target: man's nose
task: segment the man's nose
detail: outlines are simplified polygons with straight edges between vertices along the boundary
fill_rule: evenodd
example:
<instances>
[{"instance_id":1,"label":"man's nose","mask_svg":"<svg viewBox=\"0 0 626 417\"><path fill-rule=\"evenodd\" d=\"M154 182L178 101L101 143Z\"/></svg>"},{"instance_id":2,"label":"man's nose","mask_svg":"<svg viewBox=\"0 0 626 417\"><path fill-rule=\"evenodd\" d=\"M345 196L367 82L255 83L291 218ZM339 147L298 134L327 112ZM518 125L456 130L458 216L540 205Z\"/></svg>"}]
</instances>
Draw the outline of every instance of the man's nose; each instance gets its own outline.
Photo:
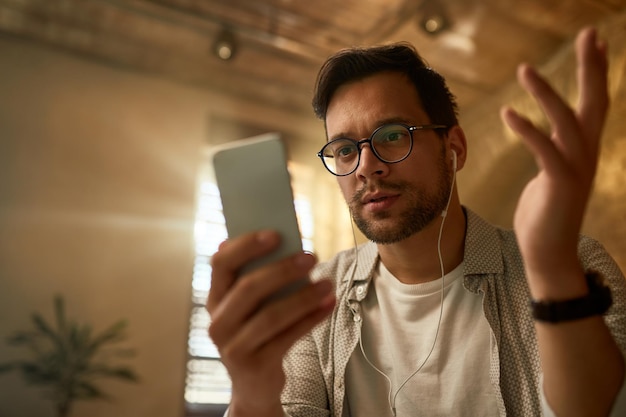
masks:
<instances>
[{"instance_id":1,"label":"man's nose","mask_svg":"<svg viewBox=\"0 0 626 417\"><path fill-rule=\"evenodd\" d=\"M357 176L362 177L369 177L373 175L384 175L387 171L389 165L379 159L374 152L369 143L362 143L361 145L360 160L356 172Z\"/></svg>"}]
</instances>

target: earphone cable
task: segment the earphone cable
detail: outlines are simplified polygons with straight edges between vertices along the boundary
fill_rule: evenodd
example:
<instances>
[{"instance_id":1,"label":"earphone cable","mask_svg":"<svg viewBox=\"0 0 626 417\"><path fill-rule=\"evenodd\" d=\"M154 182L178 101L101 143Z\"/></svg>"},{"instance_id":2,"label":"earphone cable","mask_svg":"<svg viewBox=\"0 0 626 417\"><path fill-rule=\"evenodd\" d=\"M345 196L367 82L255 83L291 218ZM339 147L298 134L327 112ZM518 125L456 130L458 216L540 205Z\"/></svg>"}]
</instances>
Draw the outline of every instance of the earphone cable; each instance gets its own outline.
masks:
<instances>
[{"instance_id":1,"label":"earphone cable","mask_svg":"<svg viewBox=\"0 0 626 417\"><path fill-rule=\"evenodd\" d=\"M405 379L392 396L393 391L391 379L381 370L372 363L365 352L362 341L362 319L359 320L359 346L365 360L372 368L386 379L389 388L388 395L388 403L394 417L396 416L396 400L398 395L403 388L425 365L433 352L437 342L443 316L443 306L445 286L445 269L441 247L441 242L443 234L443 230L453 192L456 176L456 169L453 173L452 183L445 210L441 213L442 219L439 230L437 244L438 257L441 275L440 304L439 314L436 332L430 349L427 355L418 368ZM355 246L355 263L349 283L350 286L353 281L355 271L358 258L358 252L356 249L356 237L353 223L352 229Z\"/></svg>"},{"instance_id":2,"label":"earphone cable","mask_svg":"<svg viewBox=\"0 0 626 417\"><path fill-rule=\"evenodd\" d=\"M447 203L445 209L442 213L442 220L440 226L438 237L437 246L441 277L440 304L440 308L437 327L431 348L428 354L420 366L408 377L404 381L397 389L393 397L391 405L393 415L396 416L395 402L398 395L401 390L408 382L415 375L422 369L432 354L436 345L439 333L443 315L443 307L445 284L445 268L441 248L441 243L445 221L447 217L447 211L451 202L456 176L456 170L453 171L453 176Z\"/></svg>"}]
</instances>

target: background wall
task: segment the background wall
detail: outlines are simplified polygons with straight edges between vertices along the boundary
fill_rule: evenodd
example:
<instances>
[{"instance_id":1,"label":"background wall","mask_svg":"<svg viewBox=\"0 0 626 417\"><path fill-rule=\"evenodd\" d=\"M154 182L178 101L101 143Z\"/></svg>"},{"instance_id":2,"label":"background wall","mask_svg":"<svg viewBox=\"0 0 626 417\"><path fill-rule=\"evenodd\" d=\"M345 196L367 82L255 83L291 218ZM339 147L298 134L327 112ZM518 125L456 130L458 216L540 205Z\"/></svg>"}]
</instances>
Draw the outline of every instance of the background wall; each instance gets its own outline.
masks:
<instances>
[{"instance_id":1,"label":"background wall","mask_svg":"<svg viewBox=\"0 0 626 417\"><path fill-rule=\"evenodd\" d=\"M102 385L115 399L113 403L78 404L75 415L106 416L177 415L181 414L189 288L195 187L195 168L206 127L206 104L201 96L157 80L135 76L5 38L0 38L0 186L0 334L3 339L13 331L30 326L29 315L36 309L51 319L53 294L63 294L66 299L68 315L101 330L122 317L130 321L128 346L135 348L139 355L131 361L143 381L135 386L113 380ZM52 416L48 406L34 388L26 388L15 373L0 378L0 416ZM19 358L20 352L5 345L0 343L0 359Z\"/></svg>"}]
</instances>

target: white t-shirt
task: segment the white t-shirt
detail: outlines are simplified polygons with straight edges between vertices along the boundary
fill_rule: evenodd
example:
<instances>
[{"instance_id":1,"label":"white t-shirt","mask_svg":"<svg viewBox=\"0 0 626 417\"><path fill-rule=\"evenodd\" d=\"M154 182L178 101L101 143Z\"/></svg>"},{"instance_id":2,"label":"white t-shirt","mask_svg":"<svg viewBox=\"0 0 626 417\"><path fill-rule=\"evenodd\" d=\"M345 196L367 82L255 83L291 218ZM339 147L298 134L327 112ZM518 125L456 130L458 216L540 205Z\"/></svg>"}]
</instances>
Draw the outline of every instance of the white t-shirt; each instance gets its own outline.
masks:
<instances>
[{"instance_id":1,"label":"white t-shirt","mask_svg":"<svg viewBox=\"0 0 626 417\"><path fill-rule=\"evenodd\" d=\"M392 407L396 409L395 416L498 416L495 390L489 381L490 347L493 342L489 325L483 313L482 297L465 290L462 284L463 269L462 264L443 278L444 289L443 308L440 325L442 279L415 285L402 284L381 263L367 297L362 302L362 347L367 358L358 347L350 358L346 372L347 400L351 416L393 416ZM381 375L373 366L383 372L386 376Z\"/></svg>"}]
</instances>

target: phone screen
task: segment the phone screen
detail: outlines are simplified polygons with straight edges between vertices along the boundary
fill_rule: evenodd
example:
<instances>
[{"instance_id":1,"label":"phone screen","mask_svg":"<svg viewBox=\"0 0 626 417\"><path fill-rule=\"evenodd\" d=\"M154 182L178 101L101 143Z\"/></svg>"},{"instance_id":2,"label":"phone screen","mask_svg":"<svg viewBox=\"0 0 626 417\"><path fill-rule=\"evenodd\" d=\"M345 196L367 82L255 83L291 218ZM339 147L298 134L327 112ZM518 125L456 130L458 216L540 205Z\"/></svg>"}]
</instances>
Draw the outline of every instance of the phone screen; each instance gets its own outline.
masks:
<instances>
[{"instance_id":1,"label":"phone screen","mask_svg":"<svg viewBox=\"0 0 626 417\"><path fill-rule=\"evenodd\" d=\"M243 269L242 273L262 265L302 251L302 243L295 208L290 176L287 168L285 147L278 134L268 134L257 137L235 141L221 146L214 151L212 160L217 184L219 188L228 235L232 238L248 232L264 229L276 230L281 236L281 244L277 251L263 258L253 261Z\"/></svg>"}]
</instances>

